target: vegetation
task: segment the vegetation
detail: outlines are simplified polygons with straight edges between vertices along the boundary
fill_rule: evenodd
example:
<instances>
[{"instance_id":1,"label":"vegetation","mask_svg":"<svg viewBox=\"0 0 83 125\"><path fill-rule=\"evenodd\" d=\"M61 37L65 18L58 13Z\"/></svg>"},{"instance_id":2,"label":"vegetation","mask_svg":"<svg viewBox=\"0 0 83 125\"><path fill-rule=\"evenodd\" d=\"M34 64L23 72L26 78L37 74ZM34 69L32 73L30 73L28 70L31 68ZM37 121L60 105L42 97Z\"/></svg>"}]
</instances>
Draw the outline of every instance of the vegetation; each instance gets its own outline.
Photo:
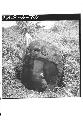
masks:
<instances>
[{"instance_id":1,"label":"vegetation","mask_svg":"<svg viewBox=\"0 0 83 125\"><path fill-rule=\"evenodd\" d=\"M79 97L80 95L80 64L79 35L79 22L71 21L55 21L55 23L53 27L49 29L46 29L42 26L39 27L39 24L34 24L27 22L17 22L17 24L18 25L7 28L2 28L2 82L2 98L25 98L32 97L36 98L47 97L51 98L52 97ZM65 87L58 87L54 88L54 87L49 85L46 91L44 92L40 92L40 93L36 91L26 89L20 80L16 79L15 72L15 67L18 65L20 69L23 62L22 60L26 52L27 47L26 41L27 43L26 36L26 32L28 32L31 36L32 37L31 48L36 47L36 48L40 48L43 54L39 54L44 58L46 58L49 60L57 63L58 65L59 71L62 72L63 70L64 77L64 81ZM64 67L63 65L64 63Z\"/></svg>"}]
</instances>

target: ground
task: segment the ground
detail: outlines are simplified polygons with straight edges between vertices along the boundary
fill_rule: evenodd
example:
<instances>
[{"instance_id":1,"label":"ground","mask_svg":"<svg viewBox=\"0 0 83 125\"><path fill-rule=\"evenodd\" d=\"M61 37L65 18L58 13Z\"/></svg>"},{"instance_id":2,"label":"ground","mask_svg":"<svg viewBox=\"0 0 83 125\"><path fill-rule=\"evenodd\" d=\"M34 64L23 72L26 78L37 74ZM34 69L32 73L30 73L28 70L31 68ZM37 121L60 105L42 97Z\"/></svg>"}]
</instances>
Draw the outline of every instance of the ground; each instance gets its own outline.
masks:
<instances>
[{"instance_id":1,"label":"ground","mask_svg":"<svg viewBox=\"0 0 83 125\"><path fill-rule=\"evenodd\" d=\"M16 79L15 74L15 70L14 70L17 65L22 65L22 59L25 54L25 51L27 47L26 45L27 45L26 35L20 31L22 30L20 29L18 25L7 28L2 28L2 98L34 98L32 97L36 98L47 97L45 98L51 97L49 98L56 97L79 97L80 95L80 59L79 40L79 22L73 21L55 21L55 25L51 28L49 29L39 28L39 29L34 26L34 25L31 27L29 27L28 31L33 39L32 38L31 45L34 46L35 46L41 49L43 54L44 55L39 54L44 58L46 58L54 62L55 62L55 60L58 65L59 70L62 72L63 67L61 61L62 63L62 59L64 63L64 83L66 86L62 88L55 88L58 90L53 92L53 88L49 86L45 92L40 92L40 93L36 91L26 89L18 79ZM43 49L40 48L44 47L43 48ZM64 61L63 59L64 56Z\"/></svg>"}]
</instances>

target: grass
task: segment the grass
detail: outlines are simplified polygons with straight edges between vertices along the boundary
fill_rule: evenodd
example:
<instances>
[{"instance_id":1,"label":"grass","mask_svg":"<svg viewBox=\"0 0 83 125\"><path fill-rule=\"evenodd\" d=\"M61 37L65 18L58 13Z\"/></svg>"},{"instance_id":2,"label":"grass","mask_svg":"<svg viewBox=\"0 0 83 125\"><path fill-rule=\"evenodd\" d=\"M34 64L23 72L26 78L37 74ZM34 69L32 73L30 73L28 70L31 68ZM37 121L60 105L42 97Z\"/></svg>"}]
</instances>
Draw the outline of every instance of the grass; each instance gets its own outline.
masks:
<instances>
[{"instance_id":1,"label":"grass","mask_svg":"<svg viewBox=\"0 0 83 125\"><path fill-rule=\"evenodd\" d=\"M59 63L64 54L64 81L65 87L61 88L59 87L54 89L58 91L53 91L52 88L48 87L46 91L42 93L37 92L32 90L29 90L24 87L20 81L21 80L16 79L15 74L15 66L20 65L22 64L22 60L21 60L25 53L26 47L26 40L25 35L20 33L20 30L18 26L14 26L7 28L3 28L2 33L2 82L2 98L45 98L49 98L72 97L79 97L80 95L80 61L79 42L79 24L72 21L65 21L65 23L63 23L59 22L57 25L58 29L57 32L53 29L48 30L42 29L35 29L35 31L31 32L31 34L33 38L33 42L36 46L38 42L38 46L41 48L44 45L46 49L47 53L46 58L50 59L51 60L56 59L58 56L57 61L58 59L57 63ZM61 65L60 67L59 66L61 72ZM57 57L56 55L57 52Z\"/></svg>"}]
</instances>

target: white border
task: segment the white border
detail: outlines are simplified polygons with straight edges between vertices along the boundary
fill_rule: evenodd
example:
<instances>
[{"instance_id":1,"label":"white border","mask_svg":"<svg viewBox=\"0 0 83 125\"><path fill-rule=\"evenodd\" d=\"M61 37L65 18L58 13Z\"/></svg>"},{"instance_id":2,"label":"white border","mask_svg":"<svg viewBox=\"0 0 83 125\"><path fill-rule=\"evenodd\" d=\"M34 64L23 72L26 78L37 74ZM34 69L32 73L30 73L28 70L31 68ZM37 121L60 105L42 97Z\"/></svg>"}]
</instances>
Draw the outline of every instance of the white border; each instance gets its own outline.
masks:
<instances>
[{"instance_id":1,"label":"white border","mask_svg":"<svg viewBox=\"0 0 83 125\"><path fill-rule=\"evenodd\" d=\"M0 110L2 114L1 118L0 119L2 123L0 124L5 125L5 124L12 125L19 124L21 125L26 124L35 125L33 124L40 125L44 124L47 125L56 125L54 124L63 125L82 125L83 123L82 116L83 118L83 96L80 98L66 98L46 99L32 99L14 100L1 100L0 103ZM45 14L63 14L78 13L82 13L82 21L83 19L83 15L82 10L83 12L83 5L82 0L68 0L70 1L65 0L61 1L59 0L55 1L51 0L49 1L45 0L39 1L38 0L34 1L30 0L31 1L23 0L24 1L16 0L12 1L10 0L4 1L6 0L2 0L0 4L0 21L1 19L1 15L4 14ZM0 67L1 65L1 52L0 54ZM1 42L0 43L0 50L2 49ZM0 29L0 35L2 34L1 31L1 26ZM82 34L83 32L83 28L81 32ZM2 41L1 38L0 36L0 41ZM0 22L0 27L1 25L1 20ZM83 49L82 51L81 55L83 53ZM83 65L81 68L83 69ZM1 76L0 74L0 78L1 80ZM82 75L83 77L83 72ZM1 75L1 71L0 73ZM82 42L81 43L82 45ZM82 46L83 48L83 45ZM82 85L82 82L81 83ZM83 92L83 89L82 90Z\"/></svg>"}]
</instances>

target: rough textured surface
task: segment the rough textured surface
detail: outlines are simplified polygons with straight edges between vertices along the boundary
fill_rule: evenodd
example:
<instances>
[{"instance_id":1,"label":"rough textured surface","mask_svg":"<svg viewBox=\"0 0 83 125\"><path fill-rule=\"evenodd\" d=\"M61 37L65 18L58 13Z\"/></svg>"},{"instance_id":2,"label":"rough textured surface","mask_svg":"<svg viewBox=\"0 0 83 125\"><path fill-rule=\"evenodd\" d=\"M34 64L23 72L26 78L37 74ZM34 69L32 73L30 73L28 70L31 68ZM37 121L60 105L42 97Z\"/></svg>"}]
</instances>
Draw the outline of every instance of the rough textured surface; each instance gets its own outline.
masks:
<instances>
[{"instance_id":1,"label":"rough textured surface","mask_svg":"<svg viewBox=\"0 0 83 125\"><path fill-rule=\"evenodd\" d=\"M24 62L21 75L18 76L21 76L21 81L25 86L26 88L35 90L40 91L45 91L46 87L50 84L51 85L58 86L59 84L59 88L61 86L63 82L61 83L60 81L62 73L61 75L58 69L57 64L56 64L51 61L49 61L43 58L37 56L37 55L33 55L32 52L30 55L26 55L24 59ZM37 52L35 53L37 54ZM18 72L19 74L19 71Z\"/></svg>"},{"instance_id":2,"label":"rough textured surface","mask_svg":"<svg viewBox=\"0 0 83 125\"><path fill-rule=\"evenodd\" d=\"M63 72L62 68L63 70L62 60L64 63L64 73L63 71L64 77L64 83L66 86L62 88L61 87L57 87L51 86L49 85L45 92L40 92L40 93L36 91L26 89L20 80L16 79L15 70L15 68L18 64L20 68L22 64L22 59L24 56L26 52L26 39L25 34L21 32L21 28L18 27L20 26L13 26L9 28L3 28L2 31L2 53L3 51L2 60L2 82L3 80L2 87L2 98L30 98L53 97L79 97L80 95L80 61L79 42L79 22L69 21L60 21L56 23L54 28L48 30L44 29L38 29L33 26L31 27L29 27L28 31L32 37L33 39L34 40L30 43L32 44L33 42L33 47L40 48L41 50L40 56L44 58L46 58L55 62L58 64L59 71Z\"/></svg>"}]
</instances>

